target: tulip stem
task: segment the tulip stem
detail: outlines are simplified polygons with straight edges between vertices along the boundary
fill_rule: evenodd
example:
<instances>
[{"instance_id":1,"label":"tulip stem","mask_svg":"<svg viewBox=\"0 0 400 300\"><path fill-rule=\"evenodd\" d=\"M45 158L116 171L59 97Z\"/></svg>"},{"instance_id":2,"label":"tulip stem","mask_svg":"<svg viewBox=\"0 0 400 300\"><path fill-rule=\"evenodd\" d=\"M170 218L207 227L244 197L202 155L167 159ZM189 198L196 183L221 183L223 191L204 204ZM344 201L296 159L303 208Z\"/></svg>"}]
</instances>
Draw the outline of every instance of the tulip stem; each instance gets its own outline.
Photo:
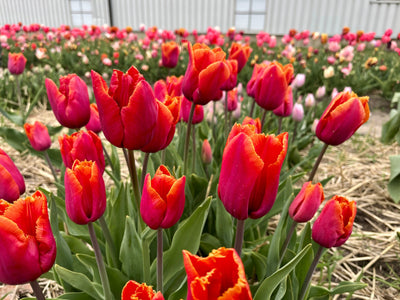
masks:
<instances>
[{"instance_id":1,"label":"tulip stem","mask_svg":"<svg viewBox=\"0 0 400 300\"><path fill-rule=\"evenodd\" d=\"M163 294L163 232L161 227L157 231L157 290L162 292Z\"/></svg>"},{"instance_id":2,"label":"tulip stem","mask_svg":"<svg viewBox=\"0 0 400 300\"><path fill-rule=\"evenodd\" d=\"M103 232L103 234L107 244L109 247L113 264L114 267L119 268L119 261L116 248L111 234L108 226L103 215L99 218L99 222Z\"/></svg>"},{"instance_id":3,"label":"tulip stem","mask_svg":"<svg viewBox=\"0 0 400 300\"><path fill-rule=\"evenodd\" d=\"M140 197L139 184L136 169L134 154L133 150L128 150L124 148L123 149L126 161L127 159L128 168L130 175L133 188L133 190L135 198L134 204L135 204L136 211L138 212L140 207Z\"/></svg>"},{"instance_id":4,"label":"tulip stem","mask_svg":"<svg viewBox=\"0 0 400 300\"><path fill-rule=\"evenodd\" d=\"M245 220L239 220L238 218L237 223L236 232L234 248L240 257L242 249L244 234L244 224Z\"/></svg>"},{"instance_id":5,"label":"tulip stem","mask_svg":"<svg viewBox=\"0 0 400 300\"><path fill-rule=\"evenodd\" d=\"M308 181L310 181L312 182L315 175L317 171L319 165L322 159L322 158L326 151L329 145L328 144L324 144L323 148L322 148L320 153L314 165L311 173L310 174Z\"/></svg>"},{"instance_id":6,"label":"tulip stem","mask_svg":"<svg viewBox=\"0 0 400 300\"><path fill-rule=\"evenodd\" d=\"M297 225L297 222L293 221L293 222L288 232L284 243L281 250L280 257L279 266L280 266L282 262L289 244L289 243Z\"/></svg>"},{"instance_id":7,"label":"tulip stem","mask_svg":"<svg viewBox=\"0 0 400 300\"><path fill-rule=\"evenodd\" d=\"M58 180L55 170L52 164L48 154L47 150L43 152L44 154L45 159L48 165L55 180L56 183Z\"/></svg>"},{"instance_id":8,"label":"tulip stem","mask_svg":"<svg viewBox=\"0 0 400 300\"><path fill-rule=\"evenodd\" d=\"M195 125L193 125L192 136L192 172L195 172L196 158L196 138Z\"/></svg>"},{"instance_id":9,"label":"tulip stem","mask_svg":"<svg viewBox=\"0 0 400 300\"><path fill-rule=\"evenodd\" d=\"M226 141L229 133L228 130L228 92L225 92L224 103L224 121L225 119L224 126L224 132L225 134L224 137Z\"/></svg>"},{"instance_id":10,"label":"tulip stem","mask_svg":"<svg viewBox=\"0 0 400 300\"><path fill-rule=\"evenodd\" d=\"M113 295L112 295L107 275L105 266L99 246L94 229L93 224L92 222L89 222L88 225L89 232L92 244L95 254L95 256L103 288L104 292L104 298L105 300L109 300L113 299Z\"/></svg>"},{"instance_id":11,"label":"tulip stem","mask_svg":"<svg viewBox=\"0 0 400 300\"><path fill-rule=\"evenodd\" d=\"M30 284L35 295L37 300L45 300L45 298L41 289L37 281L38 280L33 280L35 281L30 281Z\"/></svg>"},{"instance_id":12,"label":"tulip stem","mask_svg":"<svg viewBox=\"0 0 400 300\"><path fill-rule=\"evenodd\" d=\"M262 117L261 124L261 132L264 132L263 127L264 127L267 111L268 110L264 110Z\"/></svg>"},{"instance_id":13,"label":"tulip stem","mask_svg":"<svg viewBox=\"0 0 400 300\"><path fill-rule=\"evenodd\" d=\"M151 154L146 152L144 156L142 170L140 185L140 188L143 189L144 181L146 175L148 163L150 155Z\"/></svg>"},{"instance_id":14,"label":"tulip stem","mask_svg":"<svg viewBox=\"0 0 400 300\"><path fill-rule=\"evenodd\" d=\"M113 170L113 167L111 159L103 143L102 142L102 146L105 158L108 163Z\"/></svg>"},{"instance_id":15,"label":"tulip stem","mask_svg":"<svg viewBox=\"0 0 400 300\"><path fill-rule=\"evenodd\" d=\"M165 164L166 156L166 148L162 150L161 151L161 164L165 165L163 164Z\"/></svg>"},{"instance_id":16,"label":"tulip stem","mask_svg":"<svg viewBox=\"0 0 400 300\"><path fill-rule=\"evenodd\" d=\"M20 112L21 110L21 115L23 116L22 100L21 96L20 81L19 75L17 75L15 76L16 84L16 89L17 99Z\"/></svg>"},{"instance_id":17,"label":"tulip stem","mask_svg":"<svg viewBox=\"0 0 400 300\"><path fill-rule=\"evenodd\" d=\"M282 121L283 117L278 117L278 126L277 135L279 135L281 131L282 127Z\"/></svg>"},{"instance_id":18,"label":"tulip stem","mask_svg":"<svg viewBox=\"0 0 400 300\"><path fill-rule=\"evenodd\" d=\"M190 138L191 128L195 107L195 103L192 102L189 118L187 128L185 143L184 154L184 167L183 172L185 176L187 172L188 157L188 154Z\"/></svg>"},{"instance_id":19,"label":"tulip stem","mask_svg":"<svg viewBox=\"0 0 400 300\"><path fill-rule=\"evenodd\" d=\"M249 117L252 118L253 113L255 106L255 99L253 99L253 102L252 102L249 114Z\"/></svg>"},{"instance_id":20,"label":"tulip stem","mask_svg":"<svg viewBox=\"0 0 400 300\"><path fill-rule=\"evenodd\" d=\"M309 269L301 289L299 298L297 299L301 300L305 299L306 294L311 280L312 275L315 270L318 263L321 257L324 250L324 247L320 246L319 247L312 263Z\"/></svg>"}]
</instances>

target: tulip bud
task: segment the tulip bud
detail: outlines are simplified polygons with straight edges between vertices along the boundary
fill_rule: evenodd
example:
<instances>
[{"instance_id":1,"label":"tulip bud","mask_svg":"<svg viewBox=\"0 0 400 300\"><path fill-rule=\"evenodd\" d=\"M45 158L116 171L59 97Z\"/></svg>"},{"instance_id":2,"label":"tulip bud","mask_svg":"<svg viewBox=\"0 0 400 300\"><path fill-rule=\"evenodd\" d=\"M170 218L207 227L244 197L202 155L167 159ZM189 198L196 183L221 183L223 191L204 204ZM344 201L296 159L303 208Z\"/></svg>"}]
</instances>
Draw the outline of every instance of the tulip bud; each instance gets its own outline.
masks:
<instances>
[{"instance_id":1,"label":"tulip bud","mask_svg":"<svg viewBox=\"0 0 400 300\"><path fill-rule=\"evenodd\" d=\"M292 219L298 223L302 222L306 222L312 219L314 215L317 211L320 205L324 199L324 195L322 185L319 183L313 185L311 181L304 183L302 188L298 195L294 199L289 208L289 214Z\"/></svg>"},{"instance_id":2,"label":"tulip bud","mask_svg":"<svg viewBox=\"0 0 400 300\"><path fill-rule=\"evenodd\" d=\"M259 134L260 132L261 134L261 122L259 118L253 119L247 116L246 116L243 121L242 124L243 126L249 124L255 126L255 132Z\"/></svg>"},{"instance_id":3,"label":"tulip bud","mask_svg":"<svg viewBox=\"0 0 400 300\"><path fill-rule=\"evenodd\" d=\"M25 184L24 179L20 172L11 159L1 148L0 150L0 199L3 199L9 202L12 202L18 199L25 191Z\"/></svg>"},{"instance_id":4,"label":"tulip bud","mask_svg":"<svg viewBox=\"0 0 400 300\"><path fill-rule=\"evenodd\" d=\"M85 127L88 131L92 131L97 134L101 132L102 129L101 126L99 115L98 108L96 103L92 103L91 105L90 103L90 117L89 121L86 125Z\"/></svg>"},{"instance_id":5,"label":"tulip bud","mask_svg":"<svg viewBox=\"0 0 400 300\"><path fill-rule=\"evenodd\" d=\"M316 97L317 99L321 99L325 96L326 92L326 90L325 86L322 86L318 88L316 93Z\"/></svg>"},{"instance_id":6,"label":"tulip bud","mask_svg":"<svg viewBox=\"0 0 400 300\"><path fill-rule=\"evenodd\" d=\"M66 169L64 182L65 188L65 200L66 210L69 217L75 223L83 225L97 220L104 214L106 207L106 197L105 186L102 174L94 161L83 161L76 160L71 168Z\"/></svg>"},{"instance_id":7,"label":"tulip bud","mask_svg":"<svg viewBox=\"0 0 400 300\"><path fill-rule=\"evenodd\" d=\"M201 154L201 158L203 163L206 164L210 164L212 160L212 150L209 142L206 138L203 142Z\"/></svg>"},{"instance_id":8,"label":"tulip bud","mask_svg":"<svg viewBox=\"0 0 400 300\"><path fill-rule=\"evenodd\" d=\"M339 145L351 137L360 126L368 120L370 115L368 103L369 97L359 97L354 93L346 93L342 92L336 96L325 110L318 123L316 130L316 134L319 139L329 145Z\"/></svg>"},{"instance_id":9,"label":"tulip bud","mask_svg":"<svg viewBox=\"0 0 400 300\"><path fill-rule=\"evenodd\" d=\"M313 107L315 104L315 99L313 94L309 93L309 95L308 93L305 99L305 106L308 107Z\"/></svg>"},{"instance_id":10,"label":"tulip bud","mask_svg":"<svg viewBox=\"0 0 400 300\"><path fill-rule=\"evenodd\" d=\"M79 128L87 124L90 118L90 106L88 90L85 82L75 74L68 74L70 75L60 77L60 88L58 89L55 83L51 79L46 78L45 82L48 98L53 111L56 118L60 124L68 128L75 129Z\"/></svg>"},{"instance_id":11,"label":"tulip bud","mask_svg":"<svg viewBox=\"0 0 400 300\"><path fill-rule=\"evenodd\" d=\"M296 75L294 80L293 81L292 85L296 88L300 88L301 87L305 84L306 75L301 73L300 73Z\"/></svg>"},{"instance_id":12,"label":"tulip bud","mask_svg":"<svg viewBox=\"0 0 400 300\"><path fill-rule=\"evenodd\" d=\"M54 263L56 256L56 245L50 224L48 214L47 201L45 196L42 192L38 191L25 199L19 199L12 204L8 203L4 200L0 200L0 245L2 245L0 252L0 282L12 285L21 284L36 280L40 276L50 270Z\"/></svg>"},{"instance_id":13,"label":"tulip bud","mask_svg":"<svg viewBox=\"0 0 400 300\"><path fill-rule=\"evenodd\" d=\"M176 180L169 172L165 166L161 165L156 172L153 179L151 179L150 174L146 174L140 206L140 212L144 222L152 229L168 228L174 225L180 218L183 212L185 200L185 183L186 177L184 176Z\"/></svg>"},{"instance_id":14,"label":"tulip bud","mask_svg":"<svg viewBox=\"0 0 400 300\"><path fill-rule=\"evenodd\" d=\"M61 154L64 164L67 168L71 168L75 161L76 160L84 161L85 160L89 160L96 161L98 167L103 174L105 167L105 163L102 144L100 139L94 132L90 131L86 132L84 131L80 131L76 132L69 136L65 135L59 137L60 150Z\"/></svg>"},{"instance_id":15,"label":"tulip bud","mask_svg":"<svg viewBox=\"0 0 400 300\"><path fill-rule=\"evenodd\" d=\"M27 59L25 57L22 53L8 53L8 68L10 73L14 75L19 75L23 73L24 71Z\"/></svg>"},{"instance_id":16,"label":"tulip bud","mask_svg":"<svg viewBox=\"0 0 400 300\"><path fill-rule=\"evenodd\" d=\"M331 99L333 99L337 96L339 92L338 92L337 88L333 88L331 95Z\"/></svg>"},{"instance_id":17,"label":"tulip bud","mask_svg":"<svg viewBox=\"0 0 400 300\"><path fill-rule=\"evenodd\" d=\"M134 299L141 300L164 300L164 299L163 295L159 292L155 293L152 288L151 286L147 286L147 284L145 283L140 284L135 281L131 280L127 282L122 291L121 300L130 300Z\"/></svg>"},{"instance_id":18,"label":"tulip bud","mask_svg":"<svg viewBox=\"0 0 400 300\"><path fill-rule=\"evenodd\" d=\"M51 142L50 135L49 135L47 127L45 125L38 121L37 121L32 125L26 122L24 125L25 132L29 140L32 147L33 148L37 151L44 151L51 147Z\"/></svg>"},{"instance_id":19,"label":"tulip bud","mask_svg":"<svg viewBox=\"0 0 400 300\"><path fill-rule=\"evenodd\" d=\"M170 41L170 42L163 43L161 46L162 51L162 65L165 67L170 68L174 68L177 64L180 52L178 44L174 41Z\"/></svg>"},{"instance_id":20,"label":"tulip bud","mask_svg":"<svg viewBox=\"0 0 400 300\"><path fill-rule=\"evenodd\" d=\"M303 105L299 103L295 103L293 107L292 116L293 120L297 122L303 121L302 120L304 116L304 110Z\"/></svg>"},{"instance_id":21,"label":"tulip bud","mask_svg":"<svg viewBox=\"0 0 400 300\"><path fill-rule=\"evenodd\" d=\"M325 248L338 247L345 243L351 234L356 213L356 202L347 200L345 197L335 196L327 202L321 212L321 213L314 223L312 229L312 237L314 241Z\"/></svg>"}]
</instances>

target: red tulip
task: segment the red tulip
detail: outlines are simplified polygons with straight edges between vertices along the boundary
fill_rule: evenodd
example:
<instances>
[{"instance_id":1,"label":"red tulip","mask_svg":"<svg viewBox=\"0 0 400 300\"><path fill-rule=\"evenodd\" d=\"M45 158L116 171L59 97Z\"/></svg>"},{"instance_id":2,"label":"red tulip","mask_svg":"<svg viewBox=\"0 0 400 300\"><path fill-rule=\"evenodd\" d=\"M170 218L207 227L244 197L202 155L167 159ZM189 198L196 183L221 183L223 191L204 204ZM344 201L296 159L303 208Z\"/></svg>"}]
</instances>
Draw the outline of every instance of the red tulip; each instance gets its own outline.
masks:
<instances>
[{"instance_id":1,"label":"red tulip","mask_svg":"<svg viewBox=\"0 0 400 300\"><path fill-rule=\"evenodd\" d=\"M11 159L1 148L0 150L0 199L3 199L9 202L12 202L18 199L25 191L25 184L24 179L20 172Z\"/></svg>"},{"instance_id":2,"label":"red tulip","mask_svg":"<svg viewBox=\"0 0 400 300\"><path fill-rule=\"evenodd\" d=\"M89 96L86 84L82 79L75 74L68 74L70 75L60 77L60 88L58 89L55 83L51 79L46 78L45 83L49 101L55 116L59 123L67 128L76 129L86 125L89 121L90 117L90 107Z\"/></svg>"},{"instance_id":3,"label":"red tulip","mask_svg":"<svg viewBox=\"0 0 400 300\"><path fill-rule=\"evenodd\" d=\"M208 257L200 257L192 254L183 249L183 254L184 264L187 275L187 279L188 291L187 300L211 300L215 299L224 300L243 300L252 299L250 289L247 281L243 264L237 252L233 249L227 249L222 247L211 252Z\"/></svg>"},{"instance_id":4,"label":"red tulip","mask_svg":"<svg viewBox=\"0 0 400 300\"><path fill-rule=\"evenodd\" d=\"M222 93L221 88L228 79L230 75L230 70L225 60L225 52L220 48L215 48L211 50L209 47L203 44L196 44L192 46L189 42L188 46L189 54L189 61L182 85L182 90L185 97L196 104L204 105L213 100L221 99Z\"/></svg>"},{"instance_id":5,"label":"red tulip","mask_svg":"<svg viewBox=\"0 0 400 300\"><path fill-rule=\"evenodd\" d=\"M33 148L37 151L44 151L50 148L51 144L51 139L46 126L42 123L38 121L36 121L33 125L25 122L24 126L25 132L29 140L32 147Z\"/></svg>"},{"instance_id":6,"label":"red tulip","mask_svg":"<svg viewBox=\"0 0 400 300\"><path fill-rule=\"evenodd\" d=\"M351 234L354 221L356 214L356 202L347 200L345 197L335 196L327 202L321 212L321 213L314 223L312 230L312 237L314 241L325 248L338 247L345 243Z\"/></svg>"},{"instance_id":7,"label":"red tulip","mask_svg":"<svg viewBox=\"0 0 400 300\"><path fill-rule=\"evenodd\" d=\"M103 78L96 72L92 70L92 78L94 93L99 111L100 119L105 137L114 145L118 147L124 147L131 150L137 150L143 147L151 141L154 128L156 126L157 114L157 105L152 88L145 80L136 68L132 67L125 73L114 69L109 89Z\"/></svg>"},{"instance_id":8,"label":"red tulip","mask_svg":"<svg viewBox=\"0 0 400 300\"><path fill-rule=\"evenodd\" d=\"M226 64L228 65L229 69L230 76L228 78L221 87L222 90L228 91L233 89L237 84L238 66L238 62L235 60L226 60Z\"/></svg>"},{"instance_id":9,"label":"red tulip","mask_svg":"<svg viewBox=\"0 0 400 300\"><path fill-rule=\"evenodd\" d=\"M237 109L238 105L238 92L237 88L235 88L226 92L228 93L227 98L227 110L230 111L234 111Z\"/></svg>"},{"instance_id":10,"label":"red tulip","mask_svg":"<svg viewBox=\"0 0 400 300\"><path fill-rule=\"evenodd\" d=\"M146 174L140 206L140 211L144 222L152 229L168 228L174 225L180 218L183 212L185 200L185 184L186 176L176 179L172 176L164 165L161 165L156 172L154 178L151 179L150 174Z\"/></svg>"},{"instance_id":11,"label":"red tulip","mask_svg":"<svg viewBox=\"0 0 400 300\"><path fill-rule=\"evenodd\" d=\"M65 188L65 204L67 213L70 219L74 222L81 225L96 221L98 219L104 214L106 207L106 197L105 186L102 174L94 161L82 161L76 160L71 168L67 168L65 174L64 182Z\"/></svg>"},{"instance_id":12,"label":"red tulip","mask_svg":"<svg viewBox=\"0 0 400 300\"><path fill-rule=\"evenodd\" d=\"M329 145L338 145L350 138L361 125L368 121L370 113L368 103L369 97L358 97L355 93L341 92L331 102L322 115L318 123L316 130L316 135L320 140Z\"/></svg>"},{"instance_id":13,"label":"red tulip","mask_svg":"<svg viewBox=\"0 0 400 300\"><path fill-rule=\"evenodd\" d=\"M212 160L212 150L209 142L206 138L203 142L202 146L201 157L203 163L206 164L210 164Z\"/></svg>"},{"instance_id":14,"label":"red tulip","mask_svg":"<svg viewBox=\"0 0 400 300\"><path fill-rule=\"evenodd\" d=\"M182 90L183 76L178 77L174 76L168 76L167 79L167 94L172 97L181 96L182 94Z\"/></svg>"},{"instance_id":15,"label":"red tulip","mask_svg":"<svg viewBox=\"0 0 400 300\"><path fill-rule=\"evenodd\" d=\"M147 286L146 283L144 283L140 284L135 281L131 280L127 282L122 291L121 300L164 300L164 299L163 295L159 292L155 293L152 288L151 286Z\"/></svg>"},{"instance_id":16,"label":"red tulip","mask_svg":"<svg viewBox=\"0 0 400 300\"><path fill-rule=\"evenodd\" d=\"M319 183L313 185L311 181L310 181L303 184L302 188L298 195L294 199L289 208L289 214L292 219L298 223L303 222L307 222L312 219L314 215L317 211L320 205L324 199L323 186Z\"/></svg>"},{"instance_id":17,"label":"red tulip","mask_svg":"<svg viewBox=\"0 0 400 300\"><path fill-rule=\"evenodd\" d=\"M140 150L144 151L142 152L153 153L165 149L171 142L175 132L176 125L179 120L180 115L181 101L182 96L173 98L167 95L164 103L157 100L158 110L158 114L157 123L154 131L152 140Z\"/></svg>"},{"instance_id":18,"label":"red tulip","mask_svg":"<svg viewBox=\"0 0 400 300\"><path fill-rule=\"evenodd\" d=\"M92 131L97 134L101 132L102 130L99 115L98 108L96 103L92 103L91 105L90 103L90 117L89 121L86 125L85 127L89 132L89 130Z\"/></svg>"},{"instance_id":19,"label":"red tulip","mask_svg":"<svg viewBox=\"0 0 400 300\"><path fill-rule=\"evenodd\" d=\"M38 191L25 199L19 199L12 204L0 199L0 244L2 245L0 259L0 282L13 285L26 283L35 280L50 269L54 263L56 256L56 244L52 232L48 216L47 201L45 196L42 192Z\"/></svg>"},{"instance_id":20,"label":"red tulip","mask_svg":"<svg viewBox=\"0 0 400 300\"><path fill-rule=\"evenodd\" d=\"M8 68L10 73L14 75L18 75L23 73L24 71L27 60L23 54L21 53L8 53Z\"/></svg>"},{"instance_id":21,"label":"red tulip","mask_svg":"<svg viewBox=\"0 0 400 300\"><path fill-rule=\"evenodd\" d=\"M163 43L161 46L162 58L162 65L165 67L170 68L174 68L177 64L179 58L179 54L180 52L178 44L174 41L170 41L170 42Z\"/></svg>"},{"instance_id":22,"label":"red tulip","mask_svg":"<svg viewBox=\"0 0 400 300\"><path fill-rule=\"evenodd\" d=\"M85 160L89 160L96 161L99 170L103 173L105 168L105 163L102 145L100 138L94 132L90 131L86 132L84 131L76 132L69 136L67 135L63 135L58 138L60 146L60 150L61 154L64 164L67 168L71 168L76 160L84 161Z\"/></svg>"},{"instance_id":23,"label":"red tulip","mask_svg":"<svg viewBox=\"0 0 400 300\"><path fill-rule=\"evenodd\" d=\"M181 103L181 109L180 114L181 120L182 120L187 123L189 122L189 117L192 103L187 99L183 96ZM196 105L192 121L192 124L197 124L202 122L204 118L204 109L202 105Z\"/></svg>"},{"instance_id":24,"label":"red tulip","mask_svg":"<svg viewBox=\"0 0 400 300\"><path fill-rule=\"evenodd\" d=\"M255 64L253 70L252 75L250 79L247 84L246 89L247 94L253 98L255 98L256 93L255 84L258 77L261 72L267 65L266 63L261 63L263 64Z\"/></svg>"},{"instance_id":25,"label":"red tulip","mask_svg":"<svg viewBox=\"0 0 400 300\"><path fill-rule=\"evenodd\" d=\"M282 104L277 108L273 110L273 113L277 116L283 117L287 117L291 115L292 114L293 106L293 95L291 86L289 86L286 94Z\"/></svg>"},{"instance_id":26,"label":"red tulip","mask_svg":"<svg viewBox=\"0 0 400 300\"><path fill-rule=\"evenodd\" d=\"M218 187L218 194L226 209L231 215L240 220L243 220L249 217L254 219L264 216L273 206L278 190L280 170L286 155L288 143L288 133L286 132L276 136L272 135L256 134L254 126L235 124L230 133L224 150Z\"/></svg>"},{"instance_id":27,"label":"red tulip","mask_svg":"<svg viewBox=\"0 0 400 300\"><path fill-rule=\"evenodd\" d=\"M249 124L255 126L255 132L257 133L261 133L261 122L259 118L253 119L247 116L246 116L243 121L242 124L244 126Z\"/></svg>"},{"instance_id":28,"label":"red tulip","mask_svg":"<svg viewBox=\"0 0 400 300\"><path fill-rule=\"evenodd\" d=\"M229 55L229 59L233 59L237 61L238 63L238 67L237 72L239 73L243 68L246 64L252 51L252 49L247 45L242 45L238 43L232 43L231 50L230 48Z\"/></svg>"},{"instance_id":29,"label":"red tulip","mask_svg":"<svg viewBox=\"0 0 400 300\"><path fill-rule=\"evenodd\" d=\"M155 98L160 101L163 102L165 101L165 98L167 94L167 84L165 80L163 79L159 79L161 80L156 81L154 85L154 90Z\"/></svg>"}]
</instances>

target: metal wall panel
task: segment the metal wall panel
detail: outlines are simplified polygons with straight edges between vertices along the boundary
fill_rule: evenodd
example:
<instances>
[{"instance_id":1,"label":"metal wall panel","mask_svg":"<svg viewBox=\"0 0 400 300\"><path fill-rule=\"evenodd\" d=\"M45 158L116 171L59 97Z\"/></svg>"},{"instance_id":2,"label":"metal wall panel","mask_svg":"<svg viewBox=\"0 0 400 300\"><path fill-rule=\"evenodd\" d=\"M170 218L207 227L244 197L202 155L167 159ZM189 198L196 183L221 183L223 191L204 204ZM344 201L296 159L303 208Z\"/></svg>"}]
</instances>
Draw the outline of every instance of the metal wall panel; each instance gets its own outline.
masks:
<instances>
[{"instance_id":1,"label":"metal wall panel","mask_svg":"<svg viewBox=\"0 0 400 300\"><path fill-rule=\"evenodd\" d=\"M383 1L355 0L267 0L265 26L264 30L272 34L281 35L286 33L292 28L299 30L306 30L324 32L330 35L340 33L343 26L349 26L353 32L359 29L366 31L375 31L380 37L387 28L393 28L395 32L400 28L400 3L390 3ZM226 32L229 28L235 24L235 11L236 1L228 0L112 0L112 9L114 25L121 27L132 26L136 31L142 23L148 26L156 26L163 29L173 30L183 26L190 31L196 29L200 32L205 32L209 26L219 26L222 32ZM50 26L58 26L72 23L69 0L0 0L0 24L21 22L25 24L38 23ZM110 24L108 0L92 0L93 16L93 23L97 25Z\"/></svg>"}]
</instances>

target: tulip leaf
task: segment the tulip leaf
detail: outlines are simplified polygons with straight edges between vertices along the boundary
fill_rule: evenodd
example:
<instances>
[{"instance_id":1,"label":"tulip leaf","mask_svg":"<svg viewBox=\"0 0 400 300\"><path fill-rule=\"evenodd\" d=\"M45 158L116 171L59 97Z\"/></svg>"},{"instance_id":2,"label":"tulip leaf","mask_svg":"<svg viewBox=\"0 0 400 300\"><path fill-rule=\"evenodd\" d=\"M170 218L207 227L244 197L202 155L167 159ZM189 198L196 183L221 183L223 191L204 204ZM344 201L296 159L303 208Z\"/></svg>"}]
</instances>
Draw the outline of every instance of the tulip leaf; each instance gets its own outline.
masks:
<instances>
[{"instance_id":1,"label":"tulip leaf","mask_svg":"<svg viewBox=\"0 0 400 300\"><path fill-rule=\"evenodd\" d=\"M12 113L7 111L0 107L0 113L6 117L9 120L13 123L19 126L23 126L24 124L24 119L21 115Z\"/></svg>"},{"instance_id":2,"label":"tulip leaf","mask_svg":"<svg viewBox=\"0 0 400 300\"><path fill-rule=\"evenodd\" d=\"M391 118L382 126L381 139L380 139L382 143L386 144L390 144L394 142L396 136L400 130L400 111L392 110L391 113Z\"/></svg>"},{"instance_id":3,"label":"tulip leaf","mask_svg":"<svg viewBox=\"0 0 400 300\"><path fill-rule=\"evenodd\" d=\"M2 137L5 141L7 143L12 147L19 152L22 152L26 150L29 144L28 138L27 138L25 134L20 132L15 129L6 127L0 127L0 137Z\"/></svg>"},{"instance_id":4,"label":"tulip leaf","mask_svg":"<svg viewBox=\"0 0 400 300\"><path fill-rule=\"evenodd\" d=\"M139 234L136 229L135 223L130 216L126 216L125 221L125 230L121 244L119 256L121 263L122 267L122 271L130 278L134 279L138 282L143 282L143 267L141 262L143 261L142 244L142 240Z\"/></svg>"},{"instance_id":5,"label":"tulip leaf","mask_svg":"<svg viewBox=\"0 0 400 300\"><path fill-rule=\"evenodd\" d=\"M214 201L216 210L215 224L216 228L216 235L222 242L225 247L232 247L233 243L234 229L232 216L228 213L224 207L223 203L218 198L217 201Z\"/></svg>"},{"instance_id":6,"label":"tulip leaf","mask_svg":"<svg viewBox=\"0 0 400 300\"><path fill-rule=\"evenodd\" d=\"M208 233L204 233L201 237L200 248L202 252L207 253L211 252L213 249L217 249L221 247L222 246L218 238L215 237L215 236Z\"/></svg>"},{"instance_id":7,"label":"tulip leaf","mask_svg":"<svg viewBox=\"0 0 400 300\"><path fill-rule=\"evenodd\" d=\"M309 244L300 252L289 262L270 276L263 280L254 297L254 300L259 300L270 299L272 294L275 289L290 273L307 253L311 248L311 244Z\"/></svg>"},{"instance_id":8,"label":"tulip leaf","mask_svg":"<svg viewBox=\"0 0 400 300\"><path fill-rule=\"evenodd\" d=\"M258 252L252 251L251 254L251 258L255 267L255 271L258 279L261 280L265 277L267 268L266 257Z\"/></svg>"},{"instance_id":9,"label":"tulip leaf","mask_svg":"<svg viewBox=\"0 0 400 300\"><path fill-rule=\"evenodd\" d=\"M170 249L164 252L163 258L164 260L164 281L167 285L168 283L178 271L182 271L183 267L183 261L182 250L186 250L192 253L196 253L199 248L201 236L208 213L211 201L211 197L208 197L193 213L190 217L181 222L176 232L173 237ZM151 267L151 274L155 274L156 264L154 261Z\"/></svg>"},{"instance_id":10,"label":"tulip leaf","mask_svg":"<svg viewBox=\"0 0 400 300\"><path fill-rule=\"evenodd\" d=\"M71 293L66 293L56 298L46 298L46 300L55 300L59 299L76 300L93 300L94 298L89 296L88 294L80 292L69 292ZM22 300L35 300L38 298L22 298Z\"/></svg>"},{"instance_id":11,"label":"tulip leaf","mask_svg":"<svg viewBox=\"0 0 400 300\"><path fill-rule=\"evenodd\" d=\"M326 296L328 296L330 293L329 289L325 288L321 286L311 286L310 289L308 296L310 298L318 298Z\"/></svg>"},{"instance_id":12,"label":"tulip leaf","mask_svg":"<svg viewBox=\"0 0 400 300\"><path fill-rule=\"evenodd\" d=\"M338 294L349 293L362 289L368 286L368 285L364 283L357 282L341 281L338 286L332 289L333 290L329 293L332 295Z\"/></svg>"},{"instance_id":13,"label":"tulip leaf","mask_svg":"<svg viewBox=\"0 0 400 300\"><path fill-rule=\"evenodd\" d=\"M101 285L95 282L90 281L88 277L84 274L71 271L58 265L55 265L55 269L59 277L72 286L86 293L95 299L103 299L103 289Z\"/></svg>"},{"instance_id":14,"label":"tulip leaf","mask_svg":"<svg viewBox=\"0 0 400 300\"><path fill-rule=\"evenodd\" d=\"M390 159L391 173L388 185L388 190L391 197L395 203L399 203L400 201L400 155L396 155L398 156L390 156L389 159Z\"/></svg>"},{"instance_id":15,"label":"tulip leaf","mask_svg":"<svg viewBox=\"0 0 400 300\"><path fill-rule=\"evenodd\" d=\"M118 153L117 148L112 145L111 146L111 154L110 158L111 162L112 173L116 180L113 181L117 182L121 180L121 168ZM104 147L105 151L107 150Z\"/></svg>"},{"instance_id":16,"label":"tulip leaf","mask_svg":"<svg viewBox=\"0 0 400 300\"><path fill-rule=\"evenodd\" d=\"M88 248L86 243L81 239L78 238L71 235L68 235L64 233L62 233L62 236L67 243L72 253L79 254L93 255L93 251Z\"/></svg>"}]
</instances>

